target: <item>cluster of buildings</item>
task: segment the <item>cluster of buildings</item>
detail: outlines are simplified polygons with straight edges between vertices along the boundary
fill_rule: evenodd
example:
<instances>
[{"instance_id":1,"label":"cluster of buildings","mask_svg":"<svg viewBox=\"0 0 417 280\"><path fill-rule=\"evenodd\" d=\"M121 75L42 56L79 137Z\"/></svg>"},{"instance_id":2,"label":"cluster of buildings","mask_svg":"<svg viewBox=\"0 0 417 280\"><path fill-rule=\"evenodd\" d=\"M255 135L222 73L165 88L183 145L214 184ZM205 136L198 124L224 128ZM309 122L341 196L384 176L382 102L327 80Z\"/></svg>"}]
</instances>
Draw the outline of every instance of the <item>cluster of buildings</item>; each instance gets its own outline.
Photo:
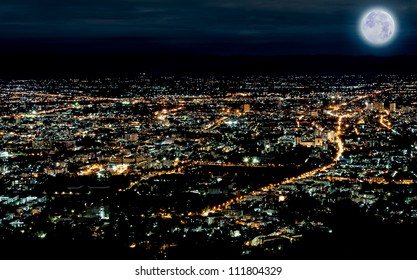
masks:
<instances>
[{"instance_id":1,"label":"cluster of buildings","mask_svg":"<svg viewBox=\"0 0 417 280\"><path fill-rule=\"evenodd\" d=\"M349 200L365 213L396 223L413 223L417 220L416 166L417 140L416 105L415 98L417 83L416 77L380 76L371 78L359 76L205 77L152 77L144 74L134 79L44 80L4 81L0 84L0 237L12 236L48 238L64 235L73 240L117 239L129 248L150 258L177 257L189 246L205 246L201 240L215 247L227 241L240 256L258 253L275 254L288 250L308 232L315 231L331 234L334 230L325 218L339 201Z\"/></svg>"}]
</instances>

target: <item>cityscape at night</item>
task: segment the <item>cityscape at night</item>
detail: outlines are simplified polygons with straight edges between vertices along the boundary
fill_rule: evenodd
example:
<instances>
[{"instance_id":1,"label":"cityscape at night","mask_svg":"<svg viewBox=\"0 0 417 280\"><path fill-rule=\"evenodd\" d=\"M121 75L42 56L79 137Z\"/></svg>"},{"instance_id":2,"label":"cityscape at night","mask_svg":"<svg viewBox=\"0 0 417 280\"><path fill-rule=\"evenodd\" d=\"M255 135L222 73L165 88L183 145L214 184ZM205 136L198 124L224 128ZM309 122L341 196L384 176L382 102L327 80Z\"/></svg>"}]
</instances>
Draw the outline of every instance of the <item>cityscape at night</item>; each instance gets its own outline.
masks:
<instances>
[{"instance_id":1,"label":"cityscape at night","mask_svg":"<svg viewBox=\"0 0 417 280\"><path fill-rule=\"evenodd\" d=\"M417 75L294 75L159 75L141 73L130 78L43 79L1 80L0 87L0 240L2 248L14 248L1 253L3 259L37 259L64 258L113 259L388 259L403 259L416 248L417 218L417 140L416 103Z\"/></svg>"},{"instance_id":2,"label":"cityscape at night","mask_svg":"<svg viewBox=\"0 0 417 280\"><path fill-rule=\"evenodd\" d=\"M0 259L0 270L5 279L160 279L182 279L186 276L220 279L273 276L288 279L403 279L415 274L417 241L417 2L413 0L198 0L42 0L1 0L0 5Z\"/></svg>"}]
</instances>

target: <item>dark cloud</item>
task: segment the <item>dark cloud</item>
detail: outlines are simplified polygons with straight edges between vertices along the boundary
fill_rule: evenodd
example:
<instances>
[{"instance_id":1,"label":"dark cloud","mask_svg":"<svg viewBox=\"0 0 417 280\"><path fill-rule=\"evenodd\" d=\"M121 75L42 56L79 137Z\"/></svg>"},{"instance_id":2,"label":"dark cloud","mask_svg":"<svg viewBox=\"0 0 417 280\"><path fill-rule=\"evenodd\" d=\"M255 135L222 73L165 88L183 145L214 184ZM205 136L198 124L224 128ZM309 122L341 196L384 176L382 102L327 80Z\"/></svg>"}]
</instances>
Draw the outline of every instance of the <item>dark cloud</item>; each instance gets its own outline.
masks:
<instances>
[{"instance_id":1,"label":"dark cloud","mask_svg":"<svg viewBox=\"0 0 417 280\"><path fill-rule=\"evenodd\" d=\"M414 15L417 10L417 2L404 0L396 1L377 1L337 0L293 0L289 1L273 0L97 0L38 0L2 0L0 4L0 37L7 46L7 40L33 40L43 38L57 43L53 46L64 45L68 42L82 50L83 44L90 49L94 49L94 42L103 39L129 38L129 45L113 43L115 49L125 50L154 48L168 51L223 52L271 52L283 53L297 51L303 53L350 53L354 54L367 51L356 43L359 39L356 33L358 18L367 7L384 6L394 11L408 26L402 29L404 39L417 25Z\"/></svg>"}]
</instances>

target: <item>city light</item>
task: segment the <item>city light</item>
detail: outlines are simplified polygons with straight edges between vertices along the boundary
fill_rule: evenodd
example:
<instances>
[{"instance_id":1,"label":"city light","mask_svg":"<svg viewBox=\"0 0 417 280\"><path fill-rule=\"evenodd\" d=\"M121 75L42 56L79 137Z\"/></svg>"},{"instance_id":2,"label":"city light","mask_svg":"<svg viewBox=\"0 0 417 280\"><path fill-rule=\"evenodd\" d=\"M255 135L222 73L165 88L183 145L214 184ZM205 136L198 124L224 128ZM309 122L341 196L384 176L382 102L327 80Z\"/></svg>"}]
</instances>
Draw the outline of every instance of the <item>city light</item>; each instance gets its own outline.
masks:
<instances>
[{"instance_id":1,"label":"city light","mask_svg":"<svg viewBox=\"0 0 417 280\"><path fill-rule=\"evenodd\" d=\"M76 242L116 242L122 251L127 250L135 256L147 256L158 259L174 257L188 245L219 251L219 244L239 256L291 254L290 249L306 240L306 231L326 237L339 235L335 209L347 201L352 209L352 219L360 219L363 212L375 223L407 225L414 223L416 209L414 201L417 194L412 187L417 180L415 166L415 103L412 99L417 91L415 80L393 76L371 78L359 76L294 76L277 77L175 77L144 76L128 79L120 78L52 81L46 80L13 80L1 85L0 102L2 109L0 133L0 177L1 183L0 204L3 210L0 229L7 243L8 236L25 239L49 241L65 232L67 239ZM120 88L127 89L110 97L103 93L110 89ZM51 93L44 92L52 85Z\"/></svg>"}]
</instances>

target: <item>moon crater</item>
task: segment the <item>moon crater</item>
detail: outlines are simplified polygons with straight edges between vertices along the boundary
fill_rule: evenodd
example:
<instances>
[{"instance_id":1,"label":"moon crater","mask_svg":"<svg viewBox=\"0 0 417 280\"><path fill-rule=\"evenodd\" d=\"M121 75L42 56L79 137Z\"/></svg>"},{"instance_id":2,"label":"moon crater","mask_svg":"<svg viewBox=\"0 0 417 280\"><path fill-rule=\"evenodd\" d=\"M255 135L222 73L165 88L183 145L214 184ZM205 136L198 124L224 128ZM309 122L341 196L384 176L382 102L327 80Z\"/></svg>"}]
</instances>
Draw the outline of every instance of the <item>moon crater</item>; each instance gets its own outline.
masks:
<instances>
[{"instance_id":1,"label":"moon crater","mask_svg":"<svg viewBox=\"0 0 417 280\"><path fill-rule=\"evenodd\" d=\"M373 9L375 10L368 11L363 17L360 23L360 29L362 36L365 40L367 42L372 45L379 46L385 45L391 41L396 31L396 25L394 20L391 14L384 10L380 9Z\"/></svg>"}]
</instances>

